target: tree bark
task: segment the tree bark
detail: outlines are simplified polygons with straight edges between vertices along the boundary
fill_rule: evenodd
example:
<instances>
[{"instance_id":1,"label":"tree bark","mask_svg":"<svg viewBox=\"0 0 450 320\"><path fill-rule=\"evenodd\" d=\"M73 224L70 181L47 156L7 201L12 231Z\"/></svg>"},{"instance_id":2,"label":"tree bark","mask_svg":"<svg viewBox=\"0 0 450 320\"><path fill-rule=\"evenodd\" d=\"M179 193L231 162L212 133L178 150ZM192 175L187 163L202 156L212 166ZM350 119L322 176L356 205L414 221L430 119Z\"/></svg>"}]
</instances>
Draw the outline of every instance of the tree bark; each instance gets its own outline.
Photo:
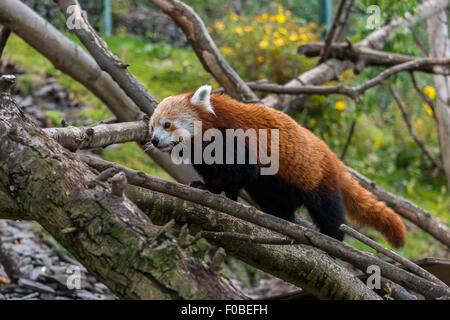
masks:
<instances>
[{"instance_id":1,"label":"tree bark","mask_svg":"<svg viewBox=\"0 0 450 320\"><path fill-rule=\"evenodd\" d=\"M434 77L436 90L437 105L439 116L439 127L440 149L450 193L450 76L435 75ZM450 57L450 42L448 28L448 22L446 13L443 9L441 13L428 19L427 21L428 37L430 45L430 55L433 57Z\"/></svg>"},{"instance_id":2,"label":"tree bark","mask_svg":"<svg viewBox=\"0 0 450 320\"><path fill-rule=\"evenodd\" d=\"M69 39L31 9L19 0L5 0L0 2L0 23L9 28L54 64L55 67L81 83L102 101L109 108L119 121L134 121L142 119L144 114L135 103L131 100L111 77L99 67L95 60L73 41ZM176 165L171 162L168 155L154 148L147 151L148 155L162 168L178 181L186 183L199 179L193 168L186 165Z\"/></svg>"},{"instance_id":3,"label":"tree bark","mask_svg":"<svg viewBox=\"0 0 450 320\"><path fill-rule=\"evenodd\" d=\"M249 243L229 239L213 242L218 246L223 247L227 253L257 268L298 286L321 299L380 299L377 295L356 278L340 264L329 256L321 251L306 245L279 246ZM194 235L203 230L222 231L231 231L254 236L267 238L277 236L278 234L250 223L204 206L169 195L133 186L127 186L126 195L143 210L155 223L162 224L173 218L181 226L188 223L190 232Z\"/></svg>"},{"instance_id":4,"label":"tree bark","mask_svg":"<svg viewBox=\"0 0 450 320\"><path fill-rule=\"evenodd\" d=\"M358 250L351 246L321 233L265 213L253 207L235 202L223 196L216 195L204 190L197 189L150 176L140 171L133 170L111 162L80 155L79 157L91 166L101 171L111 168L124 172L131 184L178 197L185 200L194 202L212 209L220 211L232 216L279 233L292 238L300 243L312 246L322 250L335 257L339 258L352 264L361 270L365 270L372 265L378 265L386 278L432 299L450 299L450 288L441 286L412 274L386 262L371 254Z\"/></svg>"},{"instance_id":5,"label":"tree bark","mask_svg":"<svg viewBox=\"0 0 450 320\"><path fill-rule=\"evenodd\" d=\"M129 299L238 299L244 297L217 275L185 252L171 239L166 238L154 241L154 237L160 228L154 225L128 198L114 195L109 187L102 183L95 182L96 175L87 165L48 136L30 120L26 117L10 98L3 95L0 100L0 187L13 210L17 209L28 214L30 218L38 222L95 276L104 283L119 297Z\"/></svg>"}]
</instances>

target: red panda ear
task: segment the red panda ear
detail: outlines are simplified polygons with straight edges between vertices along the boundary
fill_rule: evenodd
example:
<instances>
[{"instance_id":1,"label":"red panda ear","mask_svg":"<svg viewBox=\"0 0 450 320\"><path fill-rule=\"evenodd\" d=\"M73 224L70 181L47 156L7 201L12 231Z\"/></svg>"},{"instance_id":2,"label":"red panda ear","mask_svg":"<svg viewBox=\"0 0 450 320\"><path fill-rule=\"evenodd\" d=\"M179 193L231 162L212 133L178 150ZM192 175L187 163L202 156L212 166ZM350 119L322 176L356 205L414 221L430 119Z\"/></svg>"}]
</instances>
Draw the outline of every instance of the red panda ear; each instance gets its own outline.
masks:
<instances>
[{"instance_id":1,"label":"red panda ear","mask_svg":"<svg viewBox=\"0 0 450 320\"><path fill-rule=\"evenodd\" d=\"M211 86L209 85L204 85L197 89L197 90L191 98L190 100L193 105L200 105L204 107L206 111L215 114L214 111L213 107L210 100L211 90Z\"/></svg>"}]
</instances>

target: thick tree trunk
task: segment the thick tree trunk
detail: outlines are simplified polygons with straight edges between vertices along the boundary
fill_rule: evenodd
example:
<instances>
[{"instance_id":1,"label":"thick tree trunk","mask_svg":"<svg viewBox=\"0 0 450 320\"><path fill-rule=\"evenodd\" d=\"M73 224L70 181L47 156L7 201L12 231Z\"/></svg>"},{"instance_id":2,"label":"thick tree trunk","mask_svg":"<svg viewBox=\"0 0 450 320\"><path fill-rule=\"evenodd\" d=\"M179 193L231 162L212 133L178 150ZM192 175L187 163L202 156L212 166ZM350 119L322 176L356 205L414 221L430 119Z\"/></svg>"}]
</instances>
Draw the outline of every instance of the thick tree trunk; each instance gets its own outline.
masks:
<instances>
[{"instance_id":1,"label":"thick tree trunk","mask_svg":"<svg viewBox=\"0 0 450 320\"><path fill-rule=\"evenodd\" d=\"M131 202L124 196L116 193L103 183L96 182L94 172L86 165L48 136L21 112L8 95L0 95L0 189L8 202L11 210L25 212L34 220L40 223L46 230L93 274L110 288L119 297L130 299L236 299L244 298L215 273L207 268L179 247L174 241L163 236L155 239L160 228L156 226Z\"/></svg>"},{"instance_id":2,"label":"thick tree trunk","mask_svg":"<svg viewBox=\"0 0 450 320\"><path fill-rule=\"evenodd\" d=\"M371 299L379 299L379 297L333 258L321 251L307 245L265 245L232 240L222 240L215 243L226 249L228 254L248 263L253 266L294 284L302 288L316 297L322 299ZM128 186L126 190L127 195L135 203L156 223L161 224L173 218L180 226L187 223L192 234L203 230L224 231L230 231L242 234L266 238L279 237L279 234L215 210L210 209L195 203L177 198L169 195L132 186Z\"/></svg>"},{"instance_id":3,"label":"thick tree trunk","mask_svg":"<svg viewBox=\"0 0 450 320\"><path fill-rule=\"evenodd\" d=\"M437 105L439 116L440 149L450 193L450 76L434 75L436 91ZM432 17L427 20L428 36L430 47L430 55L433 57L450 57L450 42L448 28L448 19L445 11L444 10L439 14Z\"/></svg>"}]
</instances>

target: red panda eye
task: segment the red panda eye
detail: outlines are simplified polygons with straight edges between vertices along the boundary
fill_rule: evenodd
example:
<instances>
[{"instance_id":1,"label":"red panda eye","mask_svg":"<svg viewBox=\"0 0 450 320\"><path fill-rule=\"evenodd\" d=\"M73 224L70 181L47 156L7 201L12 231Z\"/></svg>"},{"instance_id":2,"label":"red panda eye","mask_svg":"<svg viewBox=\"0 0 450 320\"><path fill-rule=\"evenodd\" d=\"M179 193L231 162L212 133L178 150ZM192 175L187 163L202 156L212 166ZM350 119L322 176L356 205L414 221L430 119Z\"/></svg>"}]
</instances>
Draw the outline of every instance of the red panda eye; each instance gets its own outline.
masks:
<instances>
[{"instance_id":1,"label":"red panda eye","mask_svg":"<svg viewBox=\"0 0 450 320\"><path fill-rule=\"evenodd\" d=\"M164 125L165 130L166 129L170 128L171 125L170 122L165 122Z\"/></svg>"}]
</instances>

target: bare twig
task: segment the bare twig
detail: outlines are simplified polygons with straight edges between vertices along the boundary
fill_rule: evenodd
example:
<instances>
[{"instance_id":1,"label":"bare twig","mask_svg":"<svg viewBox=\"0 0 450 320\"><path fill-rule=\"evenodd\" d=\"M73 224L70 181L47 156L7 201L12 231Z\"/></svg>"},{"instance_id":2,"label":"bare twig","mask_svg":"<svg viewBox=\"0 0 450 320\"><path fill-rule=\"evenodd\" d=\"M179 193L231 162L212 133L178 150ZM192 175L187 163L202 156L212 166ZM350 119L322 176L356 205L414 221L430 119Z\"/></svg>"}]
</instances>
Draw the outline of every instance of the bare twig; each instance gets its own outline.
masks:
<instances>
[{"instance_id":1,"label":"bare twig","mask_svg":"<svg viewBox=\"0 0 450 320\"><path fill-rule=\"evenodd\" d=\"M344 7L347 0L341 0L336 13L332 24L330 28L329 29L327 36L325 40L325 44L322 50L321 55L321 56L318 62L319 64L327 60L329 53L329 48L332 43L333 43L334 39L335 33L337 29L341 15L343 12Z\"/></svg>"},{"instance_id":2,"label":"bare twig","mask_svg":"<svg viewBox=\"0 0 450 320\"><path fill-rule=\"evenodd\" d=\"M335 41L340 41L348 24L349 18L353 10L354 6L354 0L350 0L350 2L347 7L346 9L346 13L343 21L340 22L340 26L338 34L336 36Z\"/></svg>"},{"instance_id":3,"label":"bare twig","mask_svg":"<svg viewBox=\"0 0 450 320\"><path fill-rule=\"evenodd\" d=\"M175 220L173 219L172 219L164 225L159 229L155 235L149 242L149 244L153 243L161 236L166 233L171 229L173 228L175 224Z\"/></svg>"},{"instance_id":4,"label":"bare twig","mask_svg":"<svg viewBox=\"0 0 450 320\"><path fill-rule=\"evenodd\" d=\"M111 190L112 194L118 197L123 198L123 194L127 183L126 175L122 172L120 172L111 178Z\"/></svg>"},{"instance_id":5,"label":"bare twig","mask_svg":"<svg viewBox=\"0 0 450 320\"><path fill-rule=\"evenodd\" d=\"M103 171L97 176L95 180L102 182L106 181L110 178L114 176L117 172L118 171L114 168L109 168Z\"/></svg>"},{"instance_id":6,"label":"bare twig","mask_svg":"<svg viewBox=\"0 0 450 320\"><path fill-rule=\"evenodd\" d=\"M410 72L410 77L412 82L415 89L419 94L424 101L428 104L432 111L432 115L438 127L439 120L437 116L436 109L435 105L432 99L427 95L424 92L419 86L416 80L415 76L413 72Z\"/></svg>"},{"instance_id":7,"label":"bare twig","mask_svg":"<svg viewBox=\"0 0 450 320\"><path fill-rule=\"evenodd\" d=\"M388 249L350 227L344 224L342 224L339 229L354 238L360 241L370 247L399 263L405 267L409 270L422 277L429 280L434 282L440 285L446 286L446 284L436 277L416 264L406 259L394 252Z\"/></svg>"},{"instance_id":8,"label":"bare twig","mask_svg":"<svg viewBox=\"0 0 450 320\"><path fill-rule=\"evenodd\" d=\"M436 168L440 170L441 172L445 172L444 169L437 159L436 159L428 149L422 139L418 137L412 124L409 118L399 94L392 83L389 86L392 95L395 101L401 112L403 118L413 139L422 150Z\"/></svg>"},{"instance_id":9,"label":"bare twig","mask_svg":"<svg viewBox=\"0 0 450 320\"><path fill-rule=\"evenodd\" d=\"M428 0L417 7L417 12L413 15L407 15L403 18L395 19L385 26L372 32L362 41L354 45L356 48L365 47L369 47L373 49L380 50L398 27L410 27L425 19L438 13L450 4L449 0ZM287 87L300 87L303 85L318 85L336 79L344 71L355 66L353 62L349 60L329 59L323 63L293 79L284 85ZM262 99L262 103L270 107L281 108L288 114L294 114L301 104L300 102L305 100L307 96L302 94L296 95L270 94Z\"/></svg>"},{"instance_id":10,"label":"bare twig","mask_svg":"<svg viewBox=\"0 0 450 320\"><path fill-rule=\"evenodd\" d=\"M425 45L421 40L419 37L419 36L413 28L414 27L410 27L409 29L413 37L414 42L418 45L425 57L429 57L429 51L427 47Z\"/></svg>"},{"instance_id":11,"label":"bare twig","mask_svg":"<svg viewBox=\"0 0 450 320\"><path fill-rule=\"evenodd\" d=\"M102 171L109 167L120 168L127 176L129 183L156 191L165 193L179 198L197 203L212 209L217 210L243 220L274 231L297 240L301 243L314 246L336 257L349 262L364 271L371 265L378 265L382 271L385 277L399 284L433 299L442 298L450 298L450 289L439 285L410 273L386 262L373 255L358 250L345 243L327 236L321 233L301 226L262 212L253 207L238 203L220 195L216 195L204 190L197 189L150 176L142 172L133 170L110 162L81 155L77 156L95 169Z\"/></svg>"},{"instance_id":12,"label":"bare twig","mask_svg":"<svg viewBox=\"0 0 450 320\"><path fill-rule=\"evenodd\" d=\"M340 156L340 158L343 162L344 161L348 148L351 142L351 140L353 136L356 125L358 118L356 117L352 122L350 128L345 144Z\"/></svg>"},{"instance_id":13,"label":"bare twig","mask_svg":"<svg viewBox=\"0 0 450 320\"><path fill-rule=\"evenodd\" d=\"M129 65L122 61L109 50L107 45L91 26L84 15L82 14L77 18L76 22L80 24L80 28L74 28L73 31L90 52L100 67L111 75L111 76L142 111L149 115L153 114L153 109L157 106L158 102L145 88L142 84L127 68ZM57 0L61 11L65 15L67 19L72 15L73 11L68 11L68 7L77 6L81 12L80 6L77 0Z\"/></svg>"},{"instance_id":14,"label":"bare twig","mask_svg":"<svg viewBox=\"0 0 450 320\"><path fill-rule=\"evenodd\" d=\"M226 252L224 248L220 247L219 247L212 258L210 264L210 269L214 272L216 273L219 272L226 257Z\"/></svg>"},{"instance_id":15,"label":"bare twig","mask_svg":"<svg viewBox=\"0 0 450 320\"><path fill-rule=\"evenodd\" d=\"M361 102L360 97L364 92L380 84L385 80L394 75L400 72L410 70L415 70L420 67L425 65L434 66L450 66L450 58L417 58L417 59L405 62L406 63L399 64L387 69L375 77L360 85L355 87L350 87L341 85L319 86L313 86L305 85L298 87L288 87L283 85L271 84L254 84L250 85L251 88L257 91L269 92L288 95L309 94L319 94L323 95L332 94L340 94L348 96L355 100L357 102Z\"/></svg>"},{"instance_id":16,"label":"bare twig","mask_svg":"<svg viewBox=\"0 0 450 320\"><path fill-rule=\"evenodd\" d=\"M257 237L249 235L232 232L221 232L201 231L199 236L212 240L222 240L226 239L258 244L279 245L291 245L299 242L295 240L287 237L279 237L267 238Z\"/></svg>"},{"instance_id":17,"label":"bare twig","mask_svg":"<svg viewBox=\"0 0 450 320\"><path fill-rule=\"evenodd\" d=\"M343 43L334 43L329 46L329 56L343 60L348 59L357 65L359 62L363 62L363 67L368 66L375 66L390 67L407 62L423 58L396 53L382 51L360 46L354 45L348 41ZM301 45L297 50L299 54L303 54L309 57L320 56L325 44L322 41L317 43L313 43ZM450 69L437 70L431 65L419 65L415 71L420 71L428 73L434 73L447 75L450 73ZM355 67L355 73L360 73L363 69Z\"/></svg>"},{"instance_id":18,"label":"bare twig","mask_svg":"<svg viewBox=\"0 0 450 320\"><path fill-rule=\"evenodd\" d=\"M0 36L0 60L2 56L2 55L8 39L11 33L11 31L9 28L5 27L3 27Z\"/></svg>"}]
</instances>

